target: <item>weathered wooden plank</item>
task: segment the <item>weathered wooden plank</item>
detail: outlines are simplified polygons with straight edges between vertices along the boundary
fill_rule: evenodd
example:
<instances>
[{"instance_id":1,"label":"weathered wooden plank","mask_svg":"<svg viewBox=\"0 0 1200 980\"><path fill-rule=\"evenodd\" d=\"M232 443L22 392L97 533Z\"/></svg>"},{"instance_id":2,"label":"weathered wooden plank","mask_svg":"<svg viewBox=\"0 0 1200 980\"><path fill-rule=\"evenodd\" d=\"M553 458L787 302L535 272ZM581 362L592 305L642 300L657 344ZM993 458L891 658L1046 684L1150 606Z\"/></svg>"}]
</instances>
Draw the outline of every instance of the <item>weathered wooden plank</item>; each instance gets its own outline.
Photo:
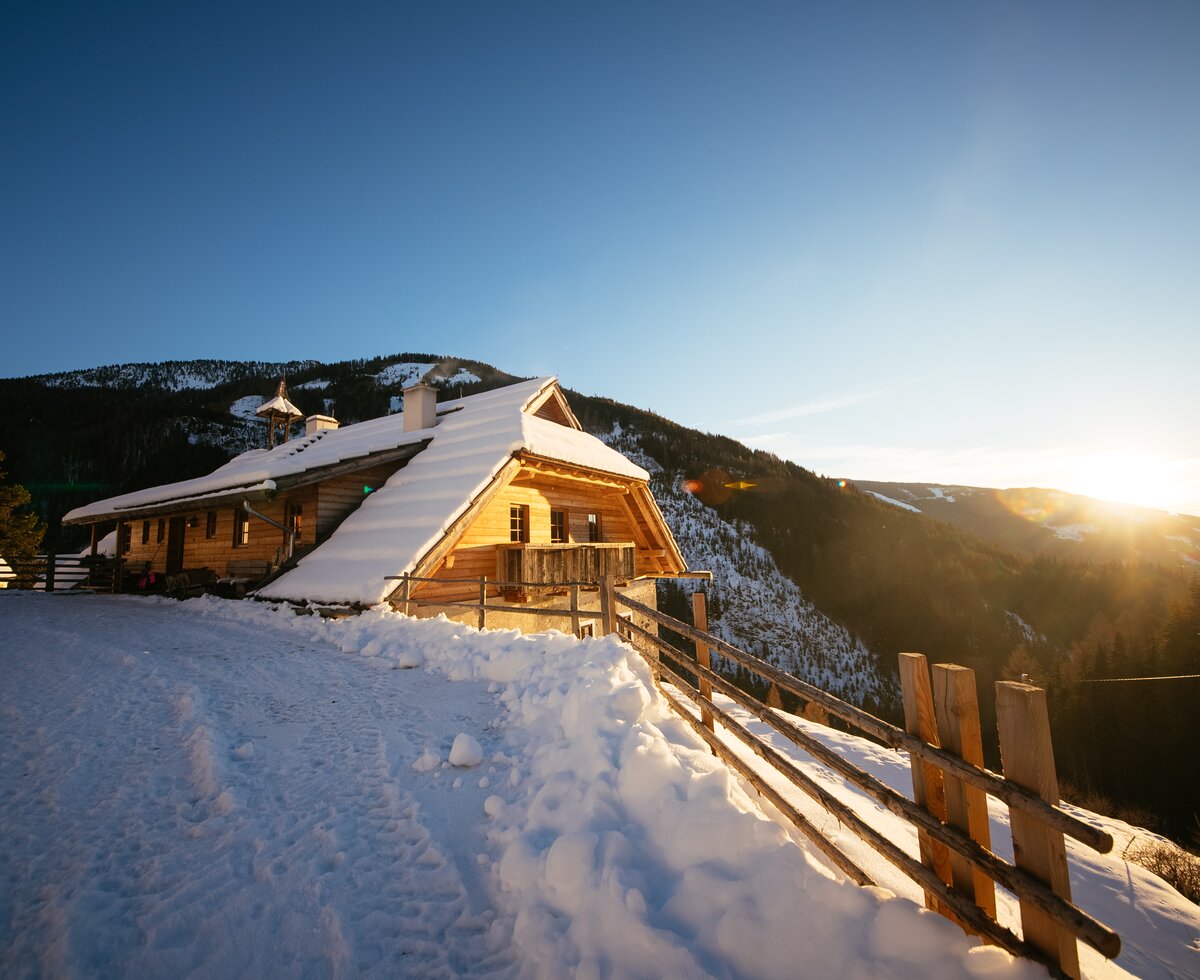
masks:
<instances>
[{"instance_id":1,"label":"weathered wooden plank","mask_svg":"<svg viewBox=\"0 0 1200 980\"><path fill-rule=\"evenodd\" d=\"M997 719L1003 768L1006 778L1036 793L1048 803L1058 803L1059 793L1044 689L1025 684L1003 681L997 683ZM1069 901L1071 896L1068 865L1062 833L1047 826L1031 814L1015 810L1009 812L1015 863L1050 886L1057 895ZM1021 901L1022 928L1027 940L1044 952L1068 977L1080 976L1076 939L1030 902Z\"/></svg>"}]
</instances>

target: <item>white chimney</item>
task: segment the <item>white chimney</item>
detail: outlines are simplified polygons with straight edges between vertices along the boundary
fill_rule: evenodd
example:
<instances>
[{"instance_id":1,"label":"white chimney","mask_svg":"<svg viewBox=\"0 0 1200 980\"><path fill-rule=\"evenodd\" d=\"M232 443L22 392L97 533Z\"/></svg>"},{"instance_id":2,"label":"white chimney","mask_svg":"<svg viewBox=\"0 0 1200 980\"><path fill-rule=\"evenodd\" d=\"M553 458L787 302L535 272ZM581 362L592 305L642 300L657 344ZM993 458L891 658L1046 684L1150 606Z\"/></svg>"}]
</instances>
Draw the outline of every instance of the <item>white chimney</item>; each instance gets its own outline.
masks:
<instances>
[{"instance_id":1,"label":"white chimney","mask_svg":"<svg viewBox=\"0 0 1200 980\"><path fill-rule=\"evenodd\" d=\"M335 418L324 415L312 415L306 418L305 427L305 436L312 436L320 430L333 430L339 428L339 423Z\"/></svg>"},{"instance_id":2,"label":"white chimney","mask_svg":"<svg viewBox=\"0 0 1200 980\"><path fill-rule=\"evenodd\" d=\"M437 388L423 383L403 389L404 432L408 432L431 428L436 424Z\"/></svg>"}]
</instances>

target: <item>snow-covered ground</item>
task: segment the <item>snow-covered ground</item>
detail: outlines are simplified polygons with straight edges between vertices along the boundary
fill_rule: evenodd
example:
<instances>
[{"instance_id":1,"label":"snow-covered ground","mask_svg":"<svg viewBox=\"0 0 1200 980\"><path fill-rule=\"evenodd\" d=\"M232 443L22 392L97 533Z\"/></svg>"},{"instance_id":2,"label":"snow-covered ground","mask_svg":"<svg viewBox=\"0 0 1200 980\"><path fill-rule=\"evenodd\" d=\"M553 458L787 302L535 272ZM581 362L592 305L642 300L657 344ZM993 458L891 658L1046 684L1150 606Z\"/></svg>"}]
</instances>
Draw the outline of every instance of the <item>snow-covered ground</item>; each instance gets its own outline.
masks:
<instances>
[{"instance_id":1,"label":"snow-covered ground","mask_svg":"<svg viewBox=\"0 0 1200 980\"><path fill-rule=\"evenodd\" d=\"M9 593L0 598L0 961L5 976L212 976L877 977L1044 976L1042 969L972 943L953 925L917 907L917 891L869 855L856 855L887 889L864 889L845 882L722 767L661 700L640 657L613 638L583 641L558 633L524 636L377 611L333 622L261 603ZM1124 936L1121 965L1140 976L1200 976L1199 910L1145 872L1118 859L1071 850L1075 898ZM907 792L904 758L848 736L807 726L884 780ZM914 833L793 748L800 763L913 853ZM1082 949L1087 975L1121 975L1121 969ZM1004 852L1006 813L992 808L994 847ZM1121 849L1134 830L1105 820ZM854 848L827 816L819 823Z\"/></svg>"}]
</instances>

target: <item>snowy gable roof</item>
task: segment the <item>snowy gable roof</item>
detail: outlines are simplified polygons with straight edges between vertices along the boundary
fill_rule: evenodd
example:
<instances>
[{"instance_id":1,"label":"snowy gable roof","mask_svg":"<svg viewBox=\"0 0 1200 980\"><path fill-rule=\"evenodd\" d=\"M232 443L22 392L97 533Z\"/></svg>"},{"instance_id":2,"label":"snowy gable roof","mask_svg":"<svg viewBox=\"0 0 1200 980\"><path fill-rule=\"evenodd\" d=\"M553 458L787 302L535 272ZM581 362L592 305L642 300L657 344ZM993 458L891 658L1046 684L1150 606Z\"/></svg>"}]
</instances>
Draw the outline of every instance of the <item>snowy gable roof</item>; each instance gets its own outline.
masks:
<instances>
[{"instance_id":1,"label":"snowy gable roof","mask_svg":"<svg viewBox=\"0 0 1200 980\"><path fill-rule=\"evenodd\" d=\"M649 473L586 432L532 415L528 409L557 382L551 377L481 393L438 407L444 411L429 446L373 493L343 522L331 538L301 560L295 568L257 592L260 597L377 604L395 588L385 577L411 572L426 553L435 546L516 453L521 451L640 481L648 480Z\"/></svg>"}]
</instances>

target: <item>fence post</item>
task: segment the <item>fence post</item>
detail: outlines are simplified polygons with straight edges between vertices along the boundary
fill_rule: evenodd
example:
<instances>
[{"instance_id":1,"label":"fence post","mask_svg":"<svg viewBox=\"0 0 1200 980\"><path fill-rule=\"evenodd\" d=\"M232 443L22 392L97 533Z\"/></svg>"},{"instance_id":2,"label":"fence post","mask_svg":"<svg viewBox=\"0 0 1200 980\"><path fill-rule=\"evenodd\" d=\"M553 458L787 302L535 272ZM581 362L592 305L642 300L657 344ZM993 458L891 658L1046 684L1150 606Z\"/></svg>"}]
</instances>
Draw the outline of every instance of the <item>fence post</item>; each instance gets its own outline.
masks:
<instances>
[{"instance_id":1,"label":"fence post","mask_svg":"<svg viewBox=\"0 0 1200 980\"><path fill-rule=\"evenodd\" d=\"M46 561L45 591L48 593L53 591L55 587L56 555L53 550L47 552Z\"/></svg>"},{"instance_id":2,"label":"fence post","mask_svg":"<svg viewBox=\"0 0 1200 980\"><path fill-rule=\"evenodd\" d=\"M575 584L570 587L570 604L572 632L578 637L580 630L579 601L579 586Z\"/></svg>"},{"instance_id":3,"label":"fence post","mask_svg":"<svg viewBox=\"0 0 1200 980\"><path fill-rule=\"evenodd\" d=\"M604 636L617 632L615 593L614 578L610 575L601 575L600 580L600 598L602 629Z\"/></svg>"},{"instance_id":4,"label":"fence post","mask_svg":"<svg viewBox=\"0 0 1200 980\"><path fill-rule=\"evenodd\" d=\"M924 654L900 652L899 669L902 691L905 730L928 744L941 747L937 732L929 670ZM946 821L946 803L942 769L915 758L910 758L915 803L942 821ZM918 830L919 853L922 863L933 870L940 880L949 885L952 881L949 849L943 844L930 838L924 831ZM926 907L954 920L960 921L933 893L925 891Z\"/></svg>"},{"instance_id":5,"label":"fence post","mask_svg":"<svg viewBox=\"0 0 1200 980\"><path fill-rule=\"evenodd\" d=\"M982 769L984 762L974 670L954 664L938 664L933 666L934 703L938 732L942 748ZM984 848L990 850L990 831L986 793L978 788L969 786L947 772L943 775L947 822L965 832ZM995 886L991 879L957 854L951 853L950 859L954 887L965 895L974 897L975 904L992 919L996 919Z\"/></svg>"},{"instance_id":6,"label":"fence post","mask_svg":"<svg viewBox=\"0 0 1200 980\"><path fill-rule=\"evenodd\" d=\"M1048 802L1058 803L1059 795L1045 693L1043 689L1015 682L996 682L997 700L997 718L1003 773L1006 778L1036 793ZM1009 810L1015 863L1048 885L1063 899L1070 901L1069 873L1063 835L1015 807ZM1080 977L1076 939L1029 903L1022 901L1020 905L1024 937L1044 952L1070 977Z\"/></svg>"},{"instance_id":7,"label":"fence post","mask_svg":"<svg viewBox=\"0 0 1200 980\"><path fill-rule=\"evenodd\" d=\"M125 562L123 558L118 557L115 562L113 573L113 593L118 594L123 593L123 586L124 566ZM120 538L120 534L118 529L118 543Z\"/></svg>"},{"instance_id":8,"label":"fence post","mask_svg":"<svg viewBox=\"0 0 1200 980\"><path fill-rule=\"evenodd\" d=\"M478 614L478 629L483 630L486 624L486 607L487 589L487 576L481 576L479 580L479 594L480 606Z\"/></svg>"},{"instance_id":9,"label":"fence post","mask_svg":"<svg viewBox=\"0 0 1200 980\"><path fill-rule=\"evenodd\" d=\"M714 720L711 708L712 696L711 682L698 676L698 689L704 701L701 705L701 722L710 731L714 731ZM693 624L698 631L707 632L706 596L703 591L698 590L692 594ZM711 657L707 644L701 641L695 641L696 663L707 669L711 669Z\"/></svg>"},{"instance_id":10,"label":"fence post","mask_svg":"<svg viewBox=\"0 0 1200 980\"><path fill-rule=\"evenodd\" d=\"M411 580L408 572L404 573L403 577L402 590L403 612L406 616L410 614Z\"/></svg>"}]
</instances>

